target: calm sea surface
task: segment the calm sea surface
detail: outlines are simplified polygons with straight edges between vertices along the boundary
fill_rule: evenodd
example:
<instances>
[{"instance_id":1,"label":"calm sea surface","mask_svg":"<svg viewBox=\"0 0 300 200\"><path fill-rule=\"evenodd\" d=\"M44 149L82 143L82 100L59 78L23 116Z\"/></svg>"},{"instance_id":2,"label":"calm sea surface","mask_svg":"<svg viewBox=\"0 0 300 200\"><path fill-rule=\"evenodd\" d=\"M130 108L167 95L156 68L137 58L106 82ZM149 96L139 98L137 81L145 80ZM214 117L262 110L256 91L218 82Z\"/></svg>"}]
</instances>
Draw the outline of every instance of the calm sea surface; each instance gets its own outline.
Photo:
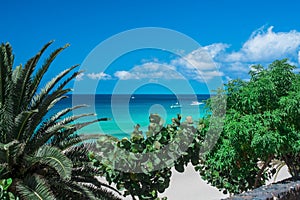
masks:
<instances>
[{"instance_id":1,"label":"calm sea surface","mask_svg":"<svg viewBox=\"0 0 300 200\"><path fill-rule=\"evenodd\" d=\"M202 102L210 97L209 95L163 95L158 95L70 95L69 98L63 100L56 105L49 113L49 115L58 112L59 110L81 104L85 104L89 107L81 108L73 112L74 115L86 113L95 113L95 116L87 117L81 119L80 122L106 117L112 120L96 123L88 126L79 131L82 133L105 133L119 138L128 137L133 130L134 125L139 124L141 125L141 130L146 131L149 124L149 115L152 113L158 113L164 120L165 124L170 124L172 118L177 116L177 114L181 114L183 119L187 116L192 116L195 121L204 116L206 110L204 103L197 105L197 102Z\"/></svg>"}]
</instances>

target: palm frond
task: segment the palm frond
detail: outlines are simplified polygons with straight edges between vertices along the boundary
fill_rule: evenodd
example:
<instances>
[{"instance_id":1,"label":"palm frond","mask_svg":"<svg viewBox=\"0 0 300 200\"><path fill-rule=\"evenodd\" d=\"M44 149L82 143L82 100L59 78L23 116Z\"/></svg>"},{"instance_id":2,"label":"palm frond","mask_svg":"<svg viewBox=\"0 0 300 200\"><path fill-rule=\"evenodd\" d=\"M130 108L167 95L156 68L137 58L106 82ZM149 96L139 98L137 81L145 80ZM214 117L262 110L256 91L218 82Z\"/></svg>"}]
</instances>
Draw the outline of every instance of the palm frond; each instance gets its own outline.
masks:
<instances>
[{"instance_id":1,"label":"palm frond","mask_svg":"<svg viewBox=\"0 0 300 200\"><path fill-rule=\"evenodd\" d=\"M11 138L10 135L12 132L12 131L14 124L14 117L11 113L11 107L6 105L0 105L0 125L1 123L0 130L0 142L3 143L7 143L11 141L10 138Z\"/></svg>"},{"instance_id":2,"label":"palm frond","mask_svg":"<svg viewBox=\"0 0 300 200\"><path fill-rule=\"evenodd\" d=\"M77 65L71 67L70 68L63 71L46 84L46 85L41 91L41 92L33 97L31 103L31 108L34 109L38 108L40 104L44 101L44 99L48 97L50 92L61 79L63 78L70 72L75 68L79 66Z\"/></svg>"},{"instance_id":3,"label":"palm frond","mask_svg":"<svg viewBox=\"0 0 300 200\"><path fill-rule=\"evenodd\" d=\"M14 139L19 140L21 136L22 138L22 133L23 133L25 129L29 119L33 114L38 112L38 110L34 110L30 111L24 111L19 114L16 118L15 117L14 123L15 121L13 129L11 136Z\"/></svg>"},{"instance_id":4,"label":"palm frond","mask_svg":"<svg viewBox=\"0 0 300 200\"><path fill-rule=\"evenodd\" d=\"M37 133L34 135L39 135L45 132L57 122L62 118L60 117L62 117L72 111L76 109L83 108L81 107L86 107L86 105L79 105L77 106L76 106L69 108L64 109L58 112L52 116L51 117L50 119L43 123L41 125L38 129Z\"/></svg>"},{"instance_id":5,"label":"palm frond","mask_svg":"<svg viewBox=\"0 0 300 200\"><path fill-rule=\"evenodd\" d=\"M62 89L72 80L76 78L79 74L83 73L83 71L76 71L78 72L74 72L72 75L59 85L58 90L61 89Z\"/></svg>"},{"instance_id":6,"label":"palm frond","mask_svg":"<svg viewBox=\"0 0 300 200\"><path fill-rule=\"evenodd\" d=\"M12 65L13 59L12 50L11 46L7 43L8 44L1 44L0 51L0 104L4 105L3 104L5 103L6 99L9 95L8 94L10 90L9 91L9 86L12 74Z\"/></svg>"},{"instance_id":7,"label":"palm frond","mask_svg":"<svg viewBox=\"0 0 300 200\"><path fill-rule=\"evenodd\" d=\"M85 164L83 163L90 163L90 160L88 156L89 152L95 150L96 148L96 144L94 143L81 143L81 144L74 146L71 147L63 151L66 156L73 162L73 168L81 167ZM72 171L73 174L76 171ZM74 175L76 175L75 173Z\"/></svg>"},{"instance_id":8,"label":"palm frond","mask_svg":"<svg viewBox=\"0 0 300 200\"><path fill-rule=\"evenodd\" d=\"M75 123L78 119L95 114L68 115L71 111L86 106L82 105L76 106L62 110L51 116L45 120L45 117L48 113L58 102L67 97L67 93L72 89L64 87L82 72L72 72L78 65L73 66L62 72L52 79L38 92L43 77L50 67L53 61L68 45L57 49L48 57L40 68L36 70L37 65L44 52L51 45L52 41L50 41L33 57L24 66L20 65L13 70L13 60L12 49L9 44L4 44L0 45L0 179L13 178L13 185L11 190L22 199L44 199L115 199L112 194L101 188L104 187L114 190L113 188L96 179L95 176L99 174L97 169L92 167L89 161L88 152L94 148L96 145L88 140L96 139L101 135L77 135L76 131L79 129L96 122L109 120L106 118L101 118L89 122Z\"/></svg>"},{"instance_id":9,"label":"palm frond","mask_svg":"<svg viewBox=\"0 0 300 200\"><path fill-rule=\"evenodd\" d=\"M38 112L34 112L30 117L28 120L28 123L26 124L26 128L21 137L22 141L24 140L27 147L30 147L31 143L27 143L30 141L35 140L37 133L36 135L35 130L42 124L42 120L43 120L45 116L52 107L58 102L63 99L67 97L68 96L61 96L51 101L44 105L42 105L37 109L35 109L40 111ZM37 146L34 150L38 149L41 146ZM30 151L29 153L33 152L34 151Z\"/></svg>"},{"instance_id":10,"label":"palm frond","mask_svg":"<svg viewBox=\"0 0 300 200\"><path fill-rule=\"evenodd\" d=\"M65 99L67 99L69 97L65 95L63 96L58 97L51 102L48 106L47 109L48 111L52 109L56 104L57 103L62 100Z\"/></svg>"},{"instance_id":11,"label":"palm frond","mask_svg":"<svg viewBox=\"0 0 300 200\"><path fill-rule=\"evenodd\" d=\"M58 55L65 49L71 45L67 44L66 45L62 47L57 49L53 52L51 54L46 60L42 67L40 68L39 69L33 78L32 84L30 89L31 93L29 96L31 99L37 91L39 85L42 79L42 78L49 68L51 64L57 56Z\"/></svg>"},{"instance_id":12,"label":"palm frond","mask_svg":"<svg viewBox=\"0 0 300 200\"><path fill-rule=\"evenodd\" d=\"M94 194L82 185L76 182L69 180L63 180L51 179L51 185L57 197L57 199L61 200L68 199L97 199Z\"/></svg>"},{"instance_id":13,"label":"palm frond","mask_svg":"<svg viewBox=\"0 0 300 200\"><path fill-rule=\"evenodd\" d=\"M21 105L24 107L19 107L19 104L21 100L22 102L20 95L20 88L22 88L23 82L24 72L21 64L13 70L12 77L11 86L10 90L11 90L10 94L8 97L9 102L6 102L7 106L10 110L6 110L12 115L13 118L17 116L20 112L24 111L28 105L28 104Z\"/></svg>"},{"instance_id":14,"label":"palm frond","mask_svg":"<svg viewBox=\"0 0 300 200\"><path fill-rule=\"evenodd\" d=\"M25 135L26 137L31 139L37 126L41 123L43 118L55 103L56 103L64 97L61 97L72 90L70 89L63 89L66 84L68 83L77 76L79 72L76 72L70 77L61 84L60 84L58 88L50 94L48 94L58 81L64 76L77 66L74 66L61 73L55 78L47 84L47 85L44 89L43 88L41 93L34 98L35 100L32 101L32 105L31 109L38 109L40 112L32 116L32 125L31 123Z\"/></svg>"},{"instance_id":15,"label":"palm frond","mask_svg":"<svg viewBox=\"0 0 300 200\"><path fill-rule=\"evenodd\" d=\"M71 160L67 157L57 148L45 145L39 149L35 155L25 157L26 161L32 165L35 163L38 163L46 165L51 167L56 170L56 171L60 176L63 179L70 179L73 165Z\"/></svg>"},{"instance_id":16,"label":"palm frond","mask_svg":"<svg viewBox=\"0 0 300 200\"><path fill-rule=\"evenodd\" d=\"M22 70L22 65L20 65L16 67L13 71L12 76L12 80L15 85L20 78L21 78L22 72L23 68Z\"/></svg>"},{"instance_id":17,"label":"palm frond","mask_svg":"<svg viewBox=\"0 0 300 200\"><path fill-rule=\"evenodd\" d=\"M72 122L82 117L91 116L95 114L82 114L80 115L67 117L61 121L57 122L53 125L48 127L47 129L43 131L39 131L35 134L34 135L32 140L30 141L34 144L33 145L37 147L42 145L44 144L55 135L60 134L65 131L70 129L74 131L71 132L75 132L74 125L70 124Z\"/></svg>"},{"instance_id":18,"label":"palm frond","mask_svg":"<svg viewBox=\"0 0 300 200\"><path fill-rule=\"evenodd\" d=\"M40 104L38 108L39 112L32 115L29 120L30 123L28 125L23 135L24 138L27 138L26 143L26 149L29 150L30 148L30 153L35 151L40 146L31 146L33 141L32 138L34 137L36 128L40 125L43 119L48 112L50 110L48 109L51 104L53 105L53 102L57 102L57 99L62 99L62 96L69 92L71 90L69 89L63 89L65 90L57 91L52 94L47 98L45 100L42 104ZM34 147L36 148L31 148Z\"/></svg>"},{"instance_id":19,"label":"palm frond","mask_svg":"<svg viewBox=\"0 0 300 200\"><path fill-rule=\"evenodd\" d=\"M111 186L100 181L94 176L96 176L100 174L100 171L95 168L87 166L85 166L73 170L72 175L72 180L82 183L91 184L98 188L100 188L104 187L113 191L120 195L122 194L117 190Z\"/></svg>"},{"instance_id":20,"label":"palm frond","mask_svg":"<svg viewBox=\"0 0 300 200\"><path fill-rule=\"evenodd\" d=\"M22 77L23 78L19 79L21 82L21 86L19 89L19 94L18 92L19 99L16 110L17 109L21 110L24 106L27 106L29 102L28 101L30 100L28 92L31 92L27 89L31 87L31 77L40 58L46 49L50 46L53 41L49 41L46 45L45 44L39 52L26 63L23 70Z\"/></svg>"},{"instance_id":21,"label":"palm frond","mask_svg":"<svg viewBox=\"0 0 300 200\"><path fill-rule=\"evenodd\" d=\"M77 177L82 177L80 178L86 177L90 177L88 178L92 177L95 178L95 176L99 175L101 172L98 168L93 166L94 165L85 164L81 166L74 166L73 170L72 171L72 177L73 179ZM81 182L85 182L87 181L83 181ZM94 184L97 185L97 184L98 183ZM98 181L97 178L96 180Z\"/></svg>"},{"instance_id":22,"label":"palm frond","mask_svg":"<svg viewBox=\"0 0 300 200\"><path fill-rule=\"evenodd\" d=\"M90 140L97 140L103 134L84 134L76 135L78 134L73 134L63 140L60 140L58 144L57 144L60 149L62 150L66 150L71 147L80 143Z\"/></svg>"},{"instance_id":23,"label":"palm frond","mask_svg":"<svg viewBox=\"0 0 300 200\"><path fill-rule=\"evenodd\" d=\"M2 164L7 163L6 154L6 150L0 148L0 164Z\"/></svg>"},{"instance_id":24,"label":"palm frond","mask_svg":"<svg viewBox=\"0 0 300 200\"><path fill-rule=\"evenodd\" d=\"M19 180L17 180L16 185L16 190L19 196L23 198L21 199L28 200L51 200L56 199L48 184L46 180L45 180L41 177L37 175L32 175L34 176L29 176L24 179L23 181Z\"/></svg>"},{"instance_id":25,"label":"palm frond","mask_svg":"<svg viewBox=\"0 0 300 200\"><path fill-rule=\"evenodd\" d=\"M85 187L89 189L89 191L93 192L93 193L96 197L96 199L103 200L120 200L120 198L115 195L115 194L110 191L107 191L109 190L103 188L95 187L92 185L88 184L84 184L84 188ZM120 195L121 195L118 191L117 193Z\"/></svg>"},{"instance_id":26,"label":"palm frond","mask_svg":"<svg viewBox=\"0 0 300 200\"><path fill-rule=\"evenodd\" d=\"M4 154L4 157L1 157L1 161L2 163L4 162L11 166L15 165L17 163L17 159L19 155L23 153L24 148L24 144L19 142L20 141L14 140L6 144L0 143L0 150L2 153L0 154Z\"/></svg>"},{"instance_id":27,"label":"palm frond","mask_svg":"<svg viewBox=\"0 0 300 200\"><path fill-rule=\"evenodd\" d=\"M12 46L8 43L5 44L6 52L6 57L5 62L6 60L5 64L9 67L9 70L12 70L14 59L14 55L12 54L13 50L12 52Z\"/></svg>"},{"instance_id":28,"label":"palm frond","mask_svg":"<svg viewBox=\"0 0 300 200\"><path fill-rule=\"evenodd\" d=\"M63 116L70 112L80 108L87 107L87 105L86 104L82 104L80 105L75 106L68 108L64 109L56 113L55 115L51 116L51 117L48 123L46 124L52 124L56 122L58 120Z\"/></svg>"},{"instance_id":29,"label":"palm frond","mask_svg":"<svg viewBox=\"0 0 300 200\"><path fill-rule=\"evenodd\" d=\"M7 163L0 163L0 179L3 179L9 178L11 177L7 176L10 172L9 167Z\"/></svg>"},{"instance_id":30,"label":"palm frond","mask_svg":"<svg viewBox=\"0 0 300 200\"><path fill-rule=\"evenodd\" d=\"M82 128L91 124L96 123L102 121L108 121L111 119L109 118L99 118L97 119L92 121L80 123L75 124L74 126L76 129L77 130L81 129Z\"/></svg>"}]
</instances>

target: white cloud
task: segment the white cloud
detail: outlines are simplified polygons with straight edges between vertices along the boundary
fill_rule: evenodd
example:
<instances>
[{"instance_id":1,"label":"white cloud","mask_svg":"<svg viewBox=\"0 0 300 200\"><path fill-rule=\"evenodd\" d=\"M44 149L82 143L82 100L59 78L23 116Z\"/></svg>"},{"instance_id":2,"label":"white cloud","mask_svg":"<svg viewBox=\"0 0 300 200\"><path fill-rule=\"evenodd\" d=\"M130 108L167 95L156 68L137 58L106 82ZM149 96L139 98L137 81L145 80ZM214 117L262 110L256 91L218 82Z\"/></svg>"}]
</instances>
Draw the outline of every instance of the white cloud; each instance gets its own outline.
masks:
<instances>
[{"instance_id":1,"label":"white cloud","mask_svg":"<svg viewBox=\"0 0 300 200\"><path fill-rule=\"evenodd\" d=\"M257 64L261 64L265 67L275 60L279 59L288 58L290 64L296 65L296 66L300 64L300 32L293 30L286 32L273 32L273 26L271 26L266 29L263 27L253 32L249 38L238 51L231 52L227 50L230 45L222 43L218 43L202 47L202 50L206 50L210 55L216 66L221 68L221 74L235 78L244 78L248 77L248 73L251 65ZM192 54L185 57L192 65L197 67L201 71L209 70L209 69L213 70L213 66L212 62L208 62L209 58L205 59L202 54L200 49Z\"/></svg>"},{"instance_id":2,"label":"white cloud","mask_svg":"<svg viewBox=\"0 0 300 200\"><path fill-rule=\"evenodd\" d=\"M224 73L218 70L214 70L210 71L206 71L202 72L201 77L198 77L201 79L197 79L200 81L205 80L203 81L208 81L216 77L219 77L224 76Z\"/></svg>"},{"instance_id":3,"label":"white cloud","mask_svg":"<svg viewBox=\"0 0 300 200\"><path fill-rule=\"evenodd\" d=\"M225 61L230 62L269 62L287 57L293 57L293 58L297 57L298 50L300 46L300 33L294 30L287 32L273 32L273 25L266 30L265 32L263 28L253 32L250 38L244 43L242 47L238 52L234 52L227 55Z\"/></svg>"},{"instance_id":4,"label":"white cloud","mask_svg":"<svg viewBox=\"0 0 300 200\"><path fill-rule=\"evenodd\" d=\"M142 64L134 67L130 70L124 71L116 71L113 76L121 80L144 79L155 82L161 79L193 79L201 82L205 82L218 77L228 80L232 78L240 78L244 79L248 78L248 73L252 64L260 64L266 66L276 59L289 58L290 63L300 65L300 33L294 30L287 32L273 32L273 26L266 29L263 27L260 29L253 32L249 38L238 51L229 52L230 45L223 43L216 43L198 48L191 52L178 51L182 57L171 60L167 63L159 63L159 60L155 58L150 60L142 60ZM112 79L110 75L103 73L94 73L86 75L90 78L95 79Z\"/></svg>"},{"instance_id":5,"label":"white cloud","mask_svg":"<svg viewBox=\"0 0 300 200\"><path fill-rule=\"evenodd\" d=\"M129 71L117 71L113 75L121 80L138 79L148 79L154 81L160 79L192 79L204 82L217 77L223 76L224 74L218 70L217 66L214 62L212 58L216 56L220 52L225 50L229 45L219 43L199 48L184 56L183 57L174 59L167 63L147 62L135 67Z\"/></svg>"},{"instance_id":6,"label":"white cloud","mask_svg":"<svg viewBox=\"0 0 300 200\"><path fill-rule=\"evenodd\" d=\"M77 75L75 79L77 80L75 81L79 81L83 80L84 74L85 73L81 73Z\"/></svg>"},{"instance_id":7,"label":"white cloud","mask_svg":"<svg viewBox=\"0 0 300 200\"><path fill-rule=\"evenodd\" d=\"M227 66L227 70L232 71L230 72L244 73L248 73L252 65L250 63L250 65L246 63L238 62L233 62L235 63L231 63Z\"/></svg>"},{"instance_id":8,"label":"white cloud","mask_svg":"<svg viewBox=\"0 0 300 200\"><path fill-rule=\"evenodd\" d=\"M148 79L152 80L159 79L183 79L183 76L179 73L177 72L175 67L171 65L163 63L149 62L147 63L143 63L142 65L136 66L132 69L129 71L118 71L114 73L114 76L120 79L120 80L139 79Z\"/></svg>"},{"instance_id":9,"label":"white cloud","mask_svg":"<svg viewBox=\"0 0 300 200\"><path fill-rule=\"evenodd\" d=\"M93 73L95 72L91 73L87 74L87 75L90 79L97 80L107 80L111 79L111 76L110 75L103 72L97 73Z\"/></svg>"},{"instance_id":10,"label":"white cloud","mask_svg":"<svg viewBox=\"0 0 300 200\"><path fill-rule=\"evenodd\" d=\"M202 47L199 48L186 55L181 58L175 59L171 61L171 65L178 66L178 70L183 73L183 74L189 78L195 79L202 82L207 81L214 78L215 77L219 77L225 75L220 71L218 69L218 63L214 62L214 58L221 54L221 53L225 51L225 49L229 47L229 45L222 43L216 43L214 44Z\"/></svg>"},{"instance_id":11,"label":"white cloud","mask_svg":"<svg viewBox=\"0 0 300 200\"><path fill-rule=\"evenodd\" d=\"M134 76L134 74L128 71L118 71L114 73L114 76L120 79L121 80L137 79L140 79L136 76Z\"/></svg>"},{"instance_id":12,"label":"white cloud","mask_svg":"<svg viewBox=\"0 0 300 200\"><path fill-rule=\"evenodd\" d=\"M199 48L186 55L181 58L171 61L172 64L184 66L191 69L204 70L215 70L216 66L213 59L227 48L230 47L226 44L220 43L216 43L214 44L202 47Z\"/></svg>"},{"instance_id":13,"label":"white cloud","mask_svg":"<svg viewBox=\"0 0 300 200\"><path fill-rule=\"evenodd\" d=\"M223 43L213 43L213 44L206 46L203 47L208 53L212 58L214 58L219 55L225 52L226 49L230 47L230 45Z\"/></svg>"}]
</instances>

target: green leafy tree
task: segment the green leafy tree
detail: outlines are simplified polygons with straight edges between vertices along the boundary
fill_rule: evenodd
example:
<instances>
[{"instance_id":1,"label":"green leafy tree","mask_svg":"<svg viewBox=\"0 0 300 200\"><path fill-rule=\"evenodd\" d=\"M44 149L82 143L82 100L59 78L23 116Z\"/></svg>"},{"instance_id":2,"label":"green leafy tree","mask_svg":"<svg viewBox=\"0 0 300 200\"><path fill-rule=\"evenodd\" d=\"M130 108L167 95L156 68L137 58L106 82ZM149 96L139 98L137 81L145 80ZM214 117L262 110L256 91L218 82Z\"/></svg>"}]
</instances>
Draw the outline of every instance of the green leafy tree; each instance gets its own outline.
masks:
<instances>
[{"instance_id":1,"label":"green leafy tree","mask_svg":"<svg viewBox=\"0 0 300 200\"><path fill-rule=\"evenodd\" d=\"M67 97L66 94L72 90L64 87L81 72L72 72L77 66L72 67L63 71L51 80L43 87L40 86L41 80L58 54L65 49L68 45L54 51L45 61L39 69L35 69L42 55L52 42L49 42L33 57L26 63L24 67L21 65L13 68L14 57L12 53L12 47L8 44L1 44L0 49L0 181L1 195L9 195L13 194L23 199L119 199L104 188L112 188L95 179L95 175L99 174L97 170L87 162L88 144L82 141L96 137L92 135L77 135L75 132L79 129L94 122L106 120L105 118L85 123L74 123L74 121L81 118L92 114L84 114L76 116L68 115L72 110L84 107L81 105L64 109L54 114L47 119L45 117L49 110L58 102Z\"/></svg>"},{"instance_id":2,"label":"green leafy tree","mask_svg":"<svg viewBox=\"0 0 300 200\"><path fill-rule=\"evenodd\" d=\"M204 122L200 121L197 129L191 117L187 117L186 121L182 122L180 115L173 119L171 124L163 126L161 117L156 114L151 114L149 118L150 122L145 137L139 129L139 124L135 127L130 139L125 138L121 140L111 137L105 137L98 140L97 151L90 153L90 158L93 164L98 168L109 183L115 183L117 187L120 191L124 191L124 196L130 195L133 199L137 198L141 200L148 199L159 199L157 194L162 193L170 186L170 178L172 174L171 168L174 167L177 171L182 173L187 165L190 161L195 167L200 162L200 146L203 140L205 132L201 131L205 126ZM142 157L148 153L153 153L154 157ZM96 156L100 153L101 157Z\"/></svg>"},{"instance_id":3,"label":"green leafy tree","mask_svg":"<svg viewBox=\"0 0 300 200\"><path fill-rule=\"evenodd\" d=\"M222 93L227 96L227 106L224 127L220 138L212 151L207 154L206 156L196 168L204 179L226 193L240 193L263 185L277 170L271 163L274 159L283 161L287 164L290 174L295 178L299 177L300 163L300 150L299 146L300 142L300 128L299 124L300 116L300 75L294 73L295 66L290 65L286 59L274 61L267 69L259 65L253 66L249 74L251 77L250 81L232 80L226 85L226 89Z\"/></svg>"}]
</instances>

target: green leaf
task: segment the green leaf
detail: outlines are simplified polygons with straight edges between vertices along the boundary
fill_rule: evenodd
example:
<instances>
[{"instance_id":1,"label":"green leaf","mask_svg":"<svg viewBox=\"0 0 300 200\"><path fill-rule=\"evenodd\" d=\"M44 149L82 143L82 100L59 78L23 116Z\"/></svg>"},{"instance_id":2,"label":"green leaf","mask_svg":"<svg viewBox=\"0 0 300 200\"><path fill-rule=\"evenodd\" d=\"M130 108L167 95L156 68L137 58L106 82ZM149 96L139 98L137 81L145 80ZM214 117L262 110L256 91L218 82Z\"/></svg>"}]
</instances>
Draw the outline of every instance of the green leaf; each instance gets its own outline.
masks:
<instances>
[{"instance_id":1,"label":"green leaf","mask_svg":"<svg viewBox=\"0 0 300 200\"><path fill-rule=\"evenodd\" d=\"M15 119L15 125L13 131L14 129L14 134L16 134L15 138L16 140L23 139L22 136L22 132L23 134L25 127L26 129L26 125L28 125L28 121L29 119L33 114L38 112L38 110L34 110L30 111L24 111L19 114Z\"/></svg>"},{"instance_id":2,"label":"green leaf","mask_svg":"<svg viewBox=\"0 0 300 200\"><path fill-rule=\"evenodd\" d=\"M27 200L51 200L56 199L51 190L45 179L42 178L36 175L31 176L27 177L22 181L17 181L16 184L16 190L22 199Z\"/></svg>"},{"instance_id":3,"label":"green leaf","mask_svg":"<svg viewBox=\"0 0 300 200\"><path fill-rule=\"evenodd\" d=\"M27 160L31 162L39 162L39 163L47 165L55 169L62 179L70 179L73 165L70 159L64 155L60 149L53 147L47 146L45 145L40 148L34 156L35 157L27 157Z\"/></svg>"}]
</instances>

